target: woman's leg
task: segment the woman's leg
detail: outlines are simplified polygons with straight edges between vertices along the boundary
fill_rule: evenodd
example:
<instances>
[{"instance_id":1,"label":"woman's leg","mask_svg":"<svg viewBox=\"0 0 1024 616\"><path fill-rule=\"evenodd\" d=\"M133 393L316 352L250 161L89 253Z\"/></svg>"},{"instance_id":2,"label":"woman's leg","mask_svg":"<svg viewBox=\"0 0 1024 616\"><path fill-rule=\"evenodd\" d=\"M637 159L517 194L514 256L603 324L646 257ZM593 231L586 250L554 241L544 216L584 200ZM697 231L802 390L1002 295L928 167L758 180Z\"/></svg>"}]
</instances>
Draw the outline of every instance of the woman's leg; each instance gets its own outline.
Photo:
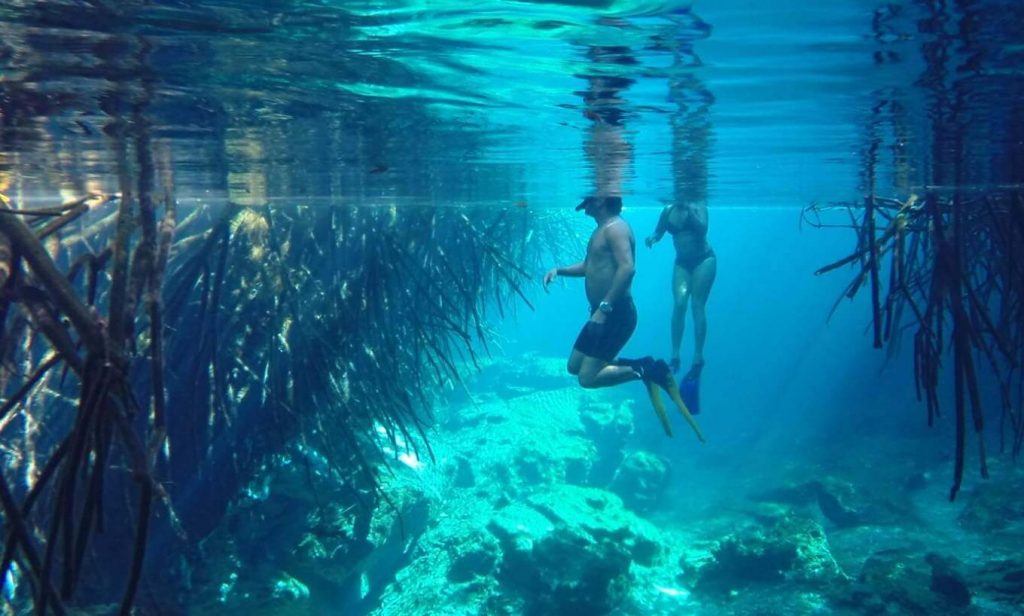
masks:
<instances>
[{"instance_id":1,"label":"woman's leg","mask_svg":"<svg viewBox=\"0 0 1024 616\"><path fill-rule=\"evenodd\" d=\"M680 362L679 358L681 344L685 328L685 318L691 290L691 273L677 263L674 266L672 286L673 298L673 309L671 325L671 358L670 365L673 371L678 371Z\"/></svg>"},{"instance_id":2,"label":"woman's leg","mask_svg":"<svg viewBox=\"0 0 1024 616\"><path fill-rule=\"evenodd\" d=\"M692 274L690 290L692 294L695 341L693 365L697 370L704 364L704 357L703 352L707 334L706 304L716 276L717 268L717 258L713 254L695 267Z\"/></svg>"}]
</instances>

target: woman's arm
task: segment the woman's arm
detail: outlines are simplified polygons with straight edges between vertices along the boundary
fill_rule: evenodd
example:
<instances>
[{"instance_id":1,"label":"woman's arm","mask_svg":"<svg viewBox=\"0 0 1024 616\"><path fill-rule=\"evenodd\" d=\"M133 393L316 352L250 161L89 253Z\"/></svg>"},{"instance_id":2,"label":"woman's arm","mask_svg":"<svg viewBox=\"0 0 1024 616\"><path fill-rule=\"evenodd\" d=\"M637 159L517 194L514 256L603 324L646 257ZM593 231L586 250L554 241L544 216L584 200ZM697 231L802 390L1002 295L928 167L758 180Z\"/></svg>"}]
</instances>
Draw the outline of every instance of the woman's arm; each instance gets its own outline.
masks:
<instances>
[{"instance_id":1,"label":"woman's arm","mask_svg":"<svg viewBox=\"0 0 1024 616\"><path fill-rule=\"evenodd\" d=\"M662 239L667 230L667 224L668 216L671 206L666 206L661 213L654 233L645 239L645 245L649 248Z\"/></svg>"}]
</instances>

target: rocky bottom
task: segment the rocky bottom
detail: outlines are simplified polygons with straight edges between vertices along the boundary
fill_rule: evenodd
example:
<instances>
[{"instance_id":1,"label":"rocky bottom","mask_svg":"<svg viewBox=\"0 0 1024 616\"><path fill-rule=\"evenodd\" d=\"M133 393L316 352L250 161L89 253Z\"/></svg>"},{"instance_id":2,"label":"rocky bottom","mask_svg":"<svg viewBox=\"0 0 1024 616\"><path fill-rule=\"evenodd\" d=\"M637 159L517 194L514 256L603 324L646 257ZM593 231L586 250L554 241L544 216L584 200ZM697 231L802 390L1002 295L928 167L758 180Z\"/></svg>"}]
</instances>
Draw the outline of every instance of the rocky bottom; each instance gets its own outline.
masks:
<instances>
[{"instance_id":1,"label":"rocky bottom","mask_svg":"<svg viewBox=\"0 0 1024 616\"><path fill-rule=\"evenodd\" d=\"M384 474L391 505L366 513L309 496L294 460L283 459L234 509L229 523L204 543L205 565L192 573L194 613L299 614L871 614L1018 614L1024 611L1024 504L1020 499L1024 474L994 459L992 472L1001 479L974 486L952 505L945 499L946 460L915 458L908 443L898 440L801 447L799 456L761 450L726 468L700 462L705 452L681 422L669 449L641 422L656 422L645 403L621 393L580 391L562 374L563 360L533 358L517 364L496 362L479 373L473 396L441 410L431 440L435 458L417 457L399 445L391 473Z\"/></svg>"}]
</instances>

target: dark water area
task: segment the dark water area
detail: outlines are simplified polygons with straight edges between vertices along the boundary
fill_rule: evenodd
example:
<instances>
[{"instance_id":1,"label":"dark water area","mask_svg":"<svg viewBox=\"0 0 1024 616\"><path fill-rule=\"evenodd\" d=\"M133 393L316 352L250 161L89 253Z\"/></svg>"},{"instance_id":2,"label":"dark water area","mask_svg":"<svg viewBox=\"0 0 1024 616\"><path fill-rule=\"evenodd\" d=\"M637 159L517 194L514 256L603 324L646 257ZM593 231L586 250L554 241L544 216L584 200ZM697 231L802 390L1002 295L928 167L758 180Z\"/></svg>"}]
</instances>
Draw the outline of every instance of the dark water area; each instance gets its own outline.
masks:
<instances>
[{"instance_id":1,"label":"dark water area","mask_svg":"<svg viewBox=\"0 0 1024 616\"><path fill-rule=\"evenodd\" d=\"M1024 480L1018 460L1024 432L1024 3L1007 1L793 2L517 1L276 0L272 1L0 0L0 445L5 613L274 614L1016 614L1024 610ZM589 195L620 197L637 246L632 292L640 322L619 357L671 357L673 238L644 246L668 204L705 205L717 271L707 304L708 333L700 382L700 443L670 403L670 439L640 382L587 390L565 368L574 340L591 313L580 279L562 276L545 292L545 271L583 259L595 221L572 207ZM684 374L696 349L689 311L680 354Z\"/></svg>"}]
</instances>

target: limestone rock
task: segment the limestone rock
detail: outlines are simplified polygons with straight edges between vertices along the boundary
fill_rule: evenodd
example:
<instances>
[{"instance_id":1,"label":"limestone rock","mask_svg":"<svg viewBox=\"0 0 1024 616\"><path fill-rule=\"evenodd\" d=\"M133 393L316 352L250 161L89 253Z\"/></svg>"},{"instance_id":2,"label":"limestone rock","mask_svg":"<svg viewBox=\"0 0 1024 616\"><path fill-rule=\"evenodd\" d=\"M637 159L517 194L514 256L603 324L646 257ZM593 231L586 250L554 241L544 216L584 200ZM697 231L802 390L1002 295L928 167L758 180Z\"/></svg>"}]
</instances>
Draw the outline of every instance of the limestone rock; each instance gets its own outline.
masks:
<instances>
[{"instance_id":1,"label":"limestone rock","mask_svg":"<svg viewBox=\"0 0 1024 616\"><path fill-rule=\"evenodd\" d=\"M623 459L625 443L633 432L633 400L616 403L601 400L591 396L583 396L579 406L579 415L586 434L596 447L596 456L593 462L589 480L590 485L601 487L609 484Z\"/></svg>"},{"instance_id":2,"label":"limestone rock","mask_svg":"<svg viewBox=\"0 0 1024 616\"><path fill-rule=\"evenodd\" d=\"M867 559L857 580L833 599L833 606L854 609L859 613L874 614L885 614L894 613L927 616L933 614L957 615L970 613L970 594L962 577L953 567L953 561L934 554L929 555L926 559L908 557L899 551L888 550L877 552Z\"/></svg>"},{"instance_id":3,"label":"limestone rock","mask_svg":"<svg viewBox=\"0 0 1024 616\"><path fill-rule=\"evenodd\" d=\"M925 559L931 567L931 577L930 590L943 597L948 604L957 608L963 608L971 604L971 592L963 574L960 570L960 564L953 558L944 557L935 553L928 553Z\"/></svg>"},{"instance_id":4,"label":"limestone rock","mask_svg":"<svg viewBox=\"0 0 1024 616\"><path fill-rule=\"evenodd\" d=\"M978 485L967 497L965 507L958 520L962 527L970 531L989 533L1001 531L1009 531L1015 528L1017 532L1024 531L1024 501L1020 497L1024 488L1024 475L1006 473L1007 477Z\"/></svg>"},{"instance_id":5,"label":"limestone rock","mask_svg":"<svg viewBox=\"0 0 1024 616\"><path fill-rule=\"evenodd\" d=\"M634 451L627 455L617 470L611 484L611 490L621 497L628 507L640 513L645 513L657 508L671 482L671 471L668 461L661 457L645 451Z\"/></svg>"},{"instance_id":6,"label":"limestone rock","mask_svg":"<svg viewBox=\"0 0 1024 616\"><path fill-rule=\"evenodd\" d=\"M487 527L501 545L502 555L498 575L503 587L522 600L522 609L527 613L546 614L553 613L608 614L628 595L633 579L630 570L632 563L651 564L659 557L661 551L653 528L630 513L615 496L600 490L564 485L529 498L525 503L514 503L497 514Z\"/></svg>"},{"instance_id":7,"label":"limestone rock","mask_svg":"<svg viewBox=\"0 0 1024 616\"><path fill-rule=\"evenodd\" d=\"M700 568L696 577L694 591L712 595L726 595L739 588L788 581L816 588L826 588L831 584L844 580L845 576L830 553L827 540L821 527L812 519L795 516L781 519L767 531L748 529L727 537L712 553L713 559ZM680 563L685 572L688 563Z\"/></svg>"}]
</instances>

